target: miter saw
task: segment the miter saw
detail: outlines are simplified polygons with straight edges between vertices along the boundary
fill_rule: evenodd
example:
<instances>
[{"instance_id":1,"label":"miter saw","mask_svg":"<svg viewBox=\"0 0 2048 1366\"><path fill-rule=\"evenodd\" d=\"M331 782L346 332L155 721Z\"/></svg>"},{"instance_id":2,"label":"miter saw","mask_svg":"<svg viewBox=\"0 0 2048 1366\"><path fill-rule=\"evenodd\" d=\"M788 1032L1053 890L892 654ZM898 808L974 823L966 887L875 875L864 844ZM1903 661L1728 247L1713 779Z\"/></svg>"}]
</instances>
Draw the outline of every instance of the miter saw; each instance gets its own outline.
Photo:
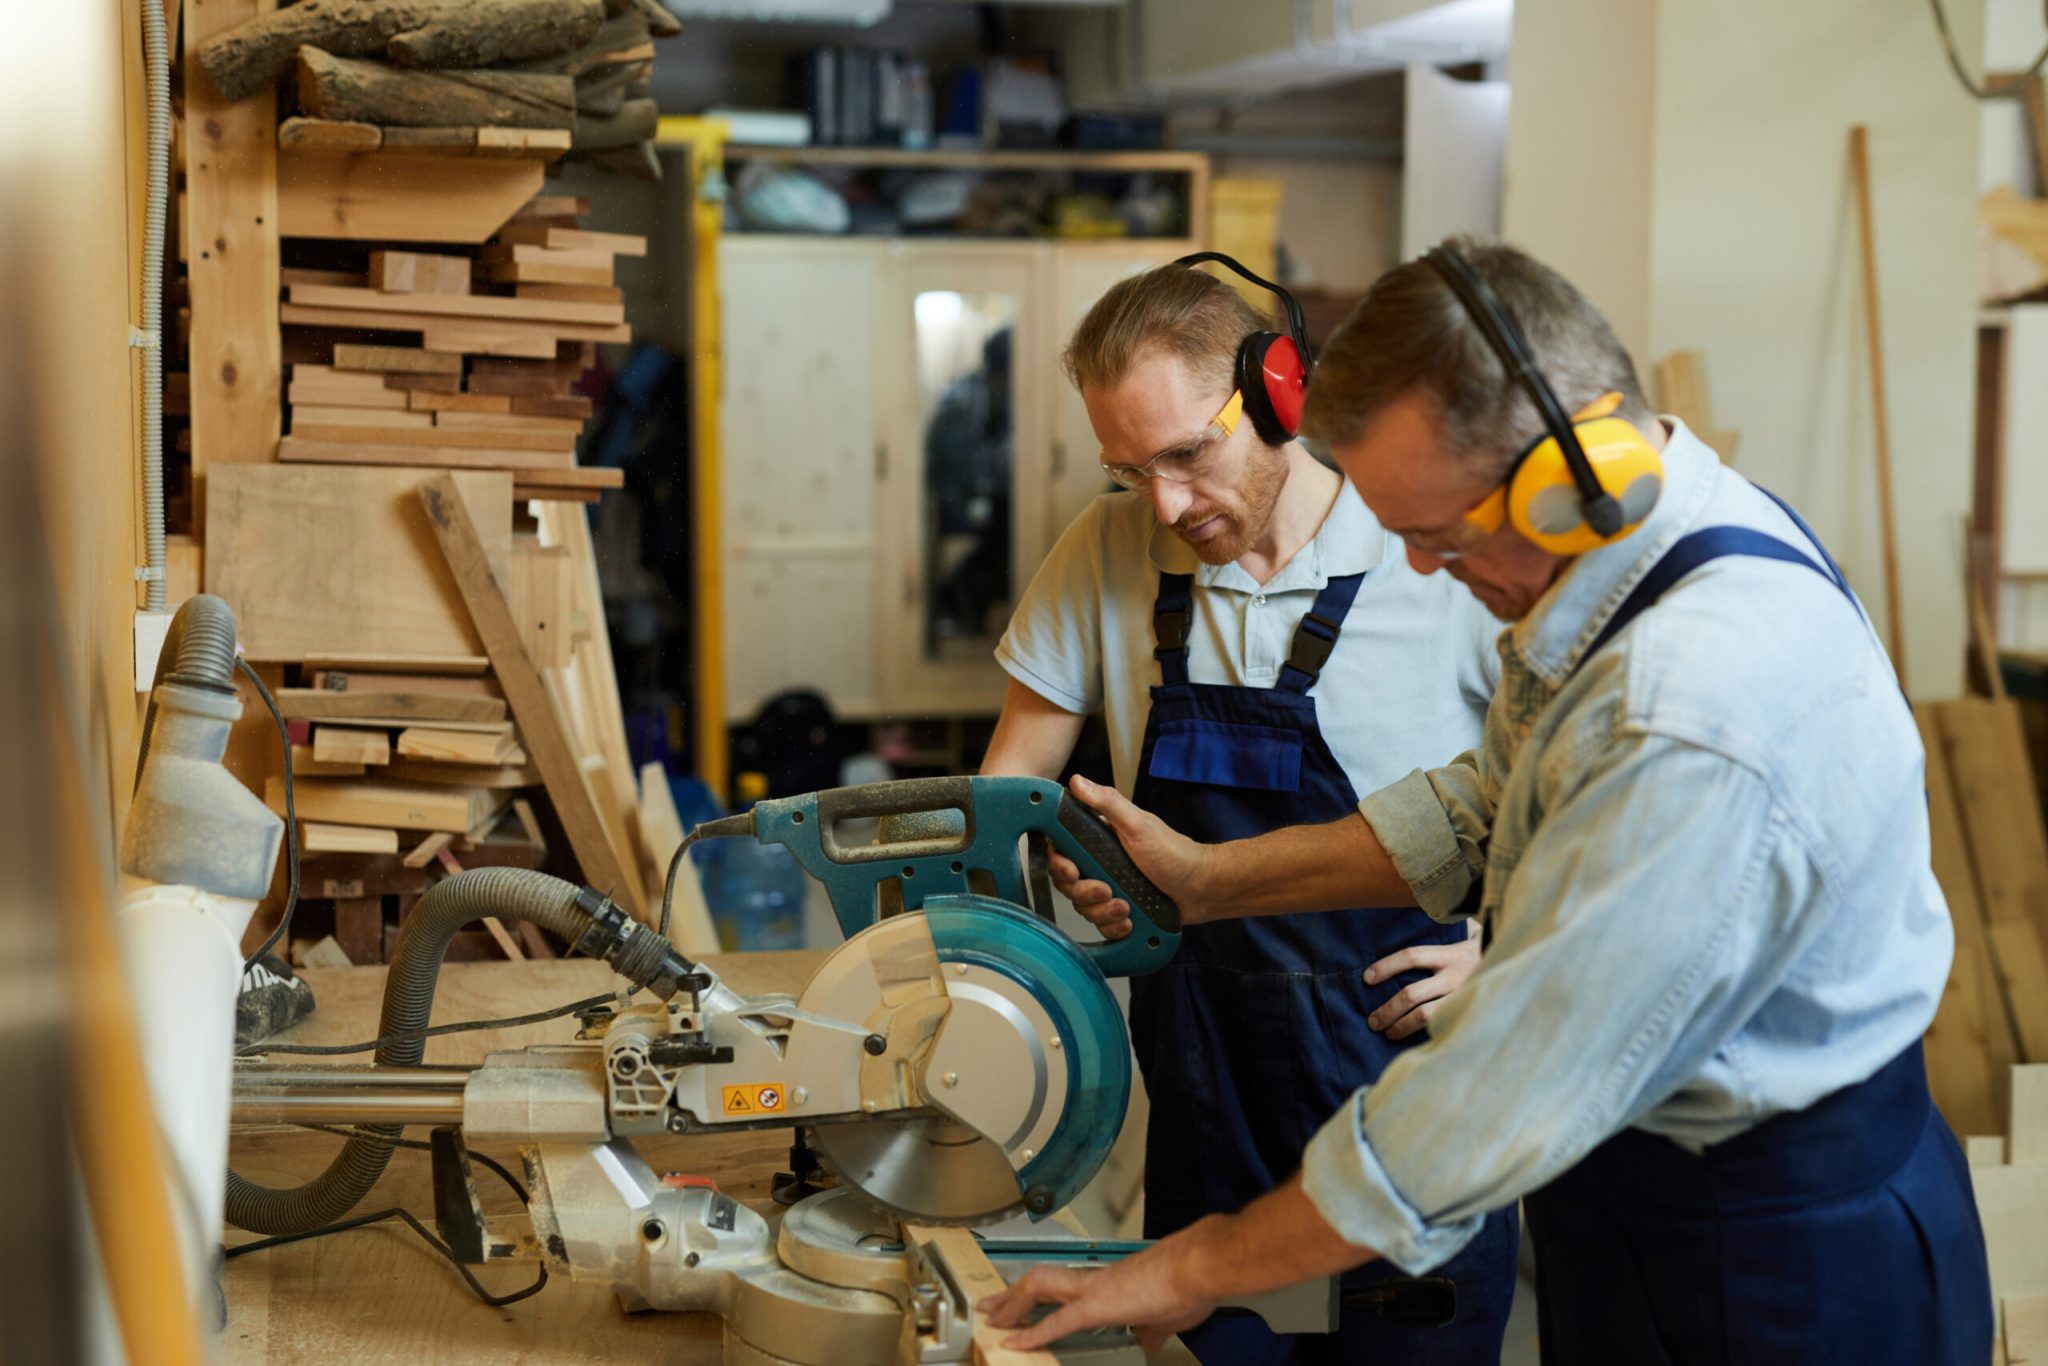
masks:
<instances>
[{"instance_id":1,"label":"miter saw","mask_svg":"<svg viewBox=\"0 0 2048 1366\"><path fill-rule=\"evenodd\" d=\"M747 836L784 844L826 885L847 938L797 995L741 996L587 891L575 892L592 950L668 999L591 1006L575 1043L492 1053L475 1069L409 1066L350 1069L247 1065L237 1075L236 1119L435 1125L436 1219L443 1239L467 1262L537 1260L574 1279L608 1284L629 1309L705 1310L725 1319L727 1362L849 1366L970 1360L975 1278L949 1225L1019 1224L971 1249L1011 1279L1032 1264L1100 1265L1143 1245L1096 1243L1030 1226L1067 1204L1098 1171L1122 1124L1130 1088L1130 1045L1105 973L1147 972L1170 958L1178 938L1178 910L1138 872L1107 827L1055 783L1025 778L958 778L878 784L759 802L750 812L699 828L693 838ZM654 1171L633 1138L796 1127L839 1184L764 1216L695 1174ZM1025 905L1026 840L1041 838L1130 903L1134 931L1123 940L1080 945ZM467 1146L517 1147L526 1163L532 1201L519 1216L485 1216L470 1178ZM1281 1332L1327 1331L1335 1325L1336 1283L1325 1280L1249 1305ZM1065 1357L1093 1362L1142 1361L1127 1334L1064 1343ZM882 840L858 842L846 823L881 818Z\"/></svg>"}]
</instances>

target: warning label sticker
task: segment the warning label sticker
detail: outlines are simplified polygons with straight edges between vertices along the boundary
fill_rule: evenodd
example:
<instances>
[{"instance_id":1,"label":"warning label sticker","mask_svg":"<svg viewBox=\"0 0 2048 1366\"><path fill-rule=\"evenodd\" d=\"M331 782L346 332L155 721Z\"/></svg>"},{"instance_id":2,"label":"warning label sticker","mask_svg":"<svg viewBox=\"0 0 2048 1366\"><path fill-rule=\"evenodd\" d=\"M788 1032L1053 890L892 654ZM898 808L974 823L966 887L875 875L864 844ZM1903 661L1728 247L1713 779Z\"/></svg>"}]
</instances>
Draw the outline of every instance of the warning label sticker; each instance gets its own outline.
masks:
<instances>
[{"instance_id":1,"label":"warning label sticker","mask_svg":"<svg viewBox=\"0 0 2048 1366\"><path fill-rule=\"evenodd\" d=\"M784 1096L779 1086L752 1084L748 1085L728 1086L722 1088L722 1111L729 1116L780 1112L784 1107Z\"/></svg>"}]
</instances>

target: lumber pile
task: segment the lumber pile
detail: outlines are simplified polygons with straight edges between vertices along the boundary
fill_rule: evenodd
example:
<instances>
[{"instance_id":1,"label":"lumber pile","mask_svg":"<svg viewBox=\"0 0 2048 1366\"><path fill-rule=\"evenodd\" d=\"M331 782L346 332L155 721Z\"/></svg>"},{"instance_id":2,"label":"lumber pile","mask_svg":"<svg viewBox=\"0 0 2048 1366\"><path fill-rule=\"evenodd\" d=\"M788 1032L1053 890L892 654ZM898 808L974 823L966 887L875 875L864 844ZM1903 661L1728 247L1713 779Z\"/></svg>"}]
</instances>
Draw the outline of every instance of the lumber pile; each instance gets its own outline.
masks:
<instances>
[{"instance_id":1,"label":"lumber pile","mask_svg":"<svg viewBox=\"0 0 2048 1366\"><path fill-rule=\"evenodd\" d=\"M1953 1128L1961 1135L1997 1134L2008 1105L2003 1091L2014 1063L2048 1064L2048 846L2018 710L2008 698L1968 698L1915 707L1927 756L1926 769L1933 870L1945 894L1955 929L1956 950L1949 983L1925 1042L1929 1077L1935 1099Z\"/></svg>"},{"instance_id":2,"label":"lumber pile","mask_svg":"<svg viewBox=\"0 0 2048 1366\"><path fill-rule=\"evenodd\" d=\"M575 450L593 406L574 386L596 357L596 344L631 340L613 270L617 255L644 255L645 239L576 228L587 202L551 194L530 200L477 254L329 244L342 269L287 267L282 273L285 352L293 360L285 393L287 430L277 454L282 462L511 470L516 498L590 502L623 479L620 469L577 467Z\"/></svg>"},{"instance_id":3,"label":"lumber pile","mask_svg":"<svg viewBox=\"0 0 2048 1366\"><path fill-rule=\"evenodd\" d=\"M651 145L659 115L650 93L655 40L680 33L680 23L656 0L302 0L209 36L197 51L198 62L214 89L230 103L252 97L289 77L297 110L328 126L297 130L311 144L354 153L396 149L437 141L475 144L479 135L521 130L548 135L527 144L641 175L659 175Z\"/></svg>"},{"instance_id":4,"label":"lumber pile","mask_svg":"<svg viewBox=\"0 0 2048 1366\"><path fill-rule=\"evenodd\" d=\"M2048 1242L2041 1235L2048 1226L2048 1065L2011 1067L2004 1088L2011 1097L2004 1137L1972 1135L1965 1143L1988 1255L1994 1307L1999 1324L1992 1361L2011 1365L2048 1362Z\"/></svg>"}]
</instances>

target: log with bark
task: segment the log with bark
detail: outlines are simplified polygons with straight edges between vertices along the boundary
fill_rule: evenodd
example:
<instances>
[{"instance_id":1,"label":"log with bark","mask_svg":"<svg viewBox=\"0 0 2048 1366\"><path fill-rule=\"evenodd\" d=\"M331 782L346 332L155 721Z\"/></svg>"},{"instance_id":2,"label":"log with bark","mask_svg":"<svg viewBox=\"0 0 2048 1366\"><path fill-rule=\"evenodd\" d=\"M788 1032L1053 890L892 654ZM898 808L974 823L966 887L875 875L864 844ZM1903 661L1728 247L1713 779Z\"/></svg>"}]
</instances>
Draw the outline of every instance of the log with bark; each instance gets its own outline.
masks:
<instances>
[{"instance_id":1,"label":"log with bark","mask_svg":"<svg viewBox=\"0 0 2048 1366\"><path fill-rule=\"evenodd\" d=\"M478 66L543 58L579 48L597 37L608 13L605 0L302 0L213 36L200 49L199 62L222 96L235 101L258 91L289 69L300 46L312 46L340 56L366 56L386 49L401 64L422 67ZM633 7L654 1L632 0Z\"/></svg>"},{"instance_id":2,"label":"log with bark","mask_svg":"<svg viewBox=\"0 0 2048 1366\"><path fill-rule=\"evenodd\" d=\"M659 119L658 104L652 99L624 100L618 113L610 115L579 115L575 121L572 148L579 154L625 147L651 139L655 134Z\"/></svg>"},{"instance_id":3,"label":"log with bark","mask_svg":"<svg viewBox=\"0 0 2048 1366\"><path fill-rule=\"evenodd\" d=\"M476 70L409 70L374 61L338 57L312 46L299 50L298 91L302 110L318 117L406 127L483 126L578 129L574 81L568 76ZM639 136L652 136L652 124Z\"/></svg>"}]
</instances>

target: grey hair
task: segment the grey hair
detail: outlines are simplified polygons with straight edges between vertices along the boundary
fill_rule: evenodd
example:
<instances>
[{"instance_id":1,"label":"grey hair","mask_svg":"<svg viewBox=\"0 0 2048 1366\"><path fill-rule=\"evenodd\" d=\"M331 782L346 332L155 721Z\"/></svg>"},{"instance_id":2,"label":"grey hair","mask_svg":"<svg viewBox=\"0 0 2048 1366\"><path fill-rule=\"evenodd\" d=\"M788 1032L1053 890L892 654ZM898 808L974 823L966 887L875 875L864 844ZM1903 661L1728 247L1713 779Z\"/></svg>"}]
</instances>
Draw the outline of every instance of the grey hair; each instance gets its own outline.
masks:
<instances>
[{"instance_id":1,"label":"grey hair","mask_svg":"<svg viewBox=\"0 0 2048 1366\"><path fill-rule=\"evenodd\" d=\"M1544 424L1534 402L1508 372L1465 307L1433 266L1416 259L1381 275L1333 334L1318 359L1304 414L1303 433L1327 449L1358 442L1389 405L1415 391L1427 398L1446 442L1464 457L1502 475L1517 454L1541 433ZM1518 324L1542 373L1569 415L1611 391L1622 394L1619 415L1644 427L1653 419L1632 361L1605 318L1583 294L1559 274L1516 247L1460 236L1448 240L1495 293Z\"/></svg>"}]
</instances>

